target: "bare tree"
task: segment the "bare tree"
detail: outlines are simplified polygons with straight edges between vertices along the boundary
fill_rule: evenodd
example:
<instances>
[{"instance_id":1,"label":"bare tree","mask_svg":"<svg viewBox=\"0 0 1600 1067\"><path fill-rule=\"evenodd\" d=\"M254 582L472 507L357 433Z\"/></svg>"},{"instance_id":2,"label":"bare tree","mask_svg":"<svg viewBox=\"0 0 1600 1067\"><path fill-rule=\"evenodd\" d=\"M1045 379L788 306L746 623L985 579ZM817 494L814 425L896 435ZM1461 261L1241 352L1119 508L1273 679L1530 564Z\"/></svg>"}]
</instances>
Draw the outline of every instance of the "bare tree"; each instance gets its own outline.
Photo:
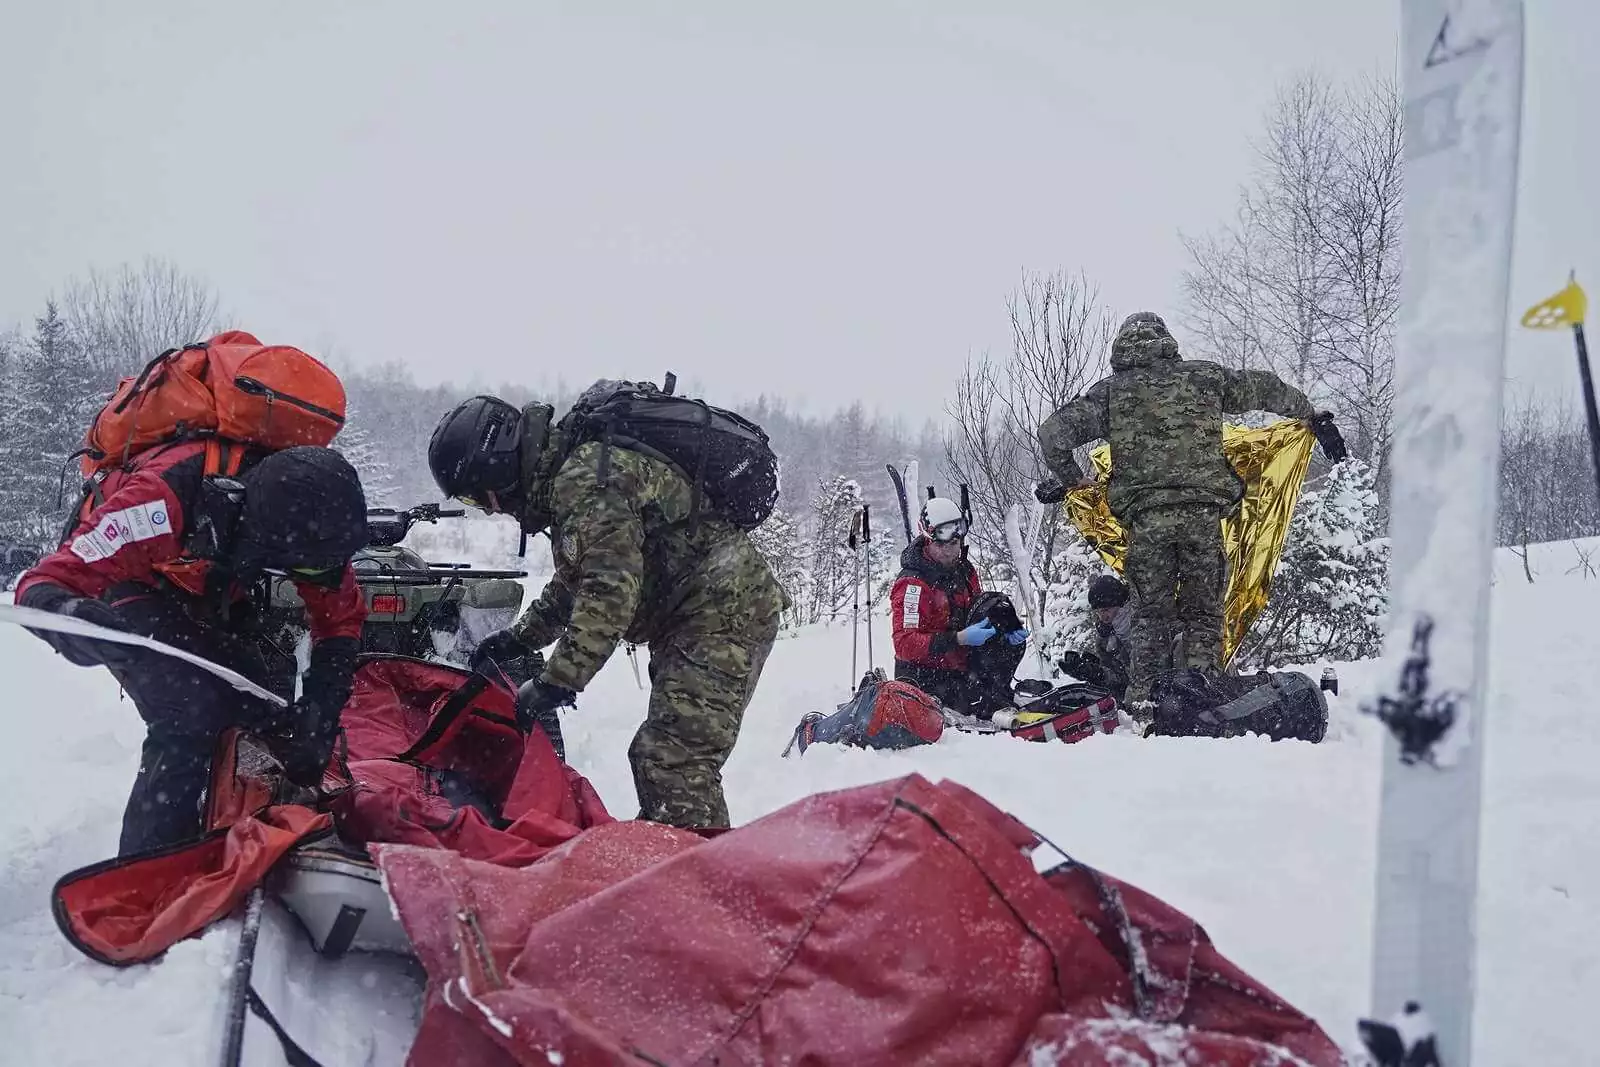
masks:
<instances>
[{"instance_id":1,"label":"bare tree","mask_svg":"<svg viewBox=\"0 0 1600 1067\"><path fill-rule=\"evenodd\" d=\"M1497 543L1515 545L1590 537L1600 532L1600 503L1596 499L1585 423L1571 407L1553 405L1530 396L1511 402L1502 425Z\"/></svg>"},{"instance_id":2,"label":"bare tree","mask_svg":"<svg viewBox=\"0 0 1600 1067\"><path fill-rule=\"evenodd\" d=\"M126 264L111 272L91 269L86 277L68 282L61 301L63 313L75 342L82 348L96 374L108 382L133 373L162 351L208 337L218 330L222 321L215 292L202 281L185 274L172 264L152 257L136 268Z\"/></svg>"},{"instance_id":3,"label":"bare tree","mask_svg":"<svg viewBox=\"0 0 1600 1067\"><path fill-rule=\"evenodd\" d=\"M999 361L986 355L968 363L947 411L951 422L945 441L945 475L950 484L968 484L973 512L972 546L983 563L1002 572L1009 571L1004 529L1006 512L1014 504L1032 501L1032 488L1046 470L1036 437L1038 427L1054 410L1076 397L1107 372L1106 357L1115 325L1110 310L1099 304L1098 292L1082 277L1060 273L1026 274L1007 302L1013 335L1011 356ZM1062 577L1057 571L1066 542L1078 536L1068 523L1052 518L1041 532L1035 562L1043 565L1038 586L1041 612L1049 587Z\"/></svg>"},{"instance_id":4,"label":"bare tree","mask_svg":"<svg viewBox=\"0 0 1600 1067\"><path fill-rule=\"evenodd\" d=\"M1402 109L1396 84L1384 79L1341 90L1310 75L1283 88L1267 118L1255 175L1241 191L1236 219L1207 236L1184 239L1193 263L1185 275L1188 325L1209 357L1234 366L1262 366L1276 371L1334 410L1346 427L1352 453L1376 467L1380 486L1384 486L1393 401L1393 357L1399 295L1402 182Z\"/></svg>"}]
</instances>

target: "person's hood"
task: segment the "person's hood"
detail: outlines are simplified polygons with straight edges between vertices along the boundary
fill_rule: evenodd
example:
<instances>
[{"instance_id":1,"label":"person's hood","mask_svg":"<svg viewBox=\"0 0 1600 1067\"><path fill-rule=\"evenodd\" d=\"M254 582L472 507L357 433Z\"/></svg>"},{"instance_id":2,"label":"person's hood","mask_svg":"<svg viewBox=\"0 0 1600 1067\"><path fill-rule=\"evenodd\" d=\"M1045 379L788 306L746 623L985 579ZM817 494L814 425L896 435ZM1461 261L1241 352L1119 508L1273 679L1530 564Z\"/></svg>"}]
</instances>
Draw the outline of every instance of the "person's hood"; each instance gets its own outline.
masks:
<instances>
[{"instance_id":1,"label":"person's hood","mask_svg":"<svg viewBox=\"0 0 1600 1067\"><path fill-rule=\"evenodd\" d=\"M1138 312L1129 316L1121 325L1112 343L1110 362L1114 372L1148 367L1161 362L1174 362L1180 359L1178 345L1159 315L1151 312Z\"/></svg>"},{"instance_id":2,"label":"person's hood","mask_svg":"<svg viewBox=\"0 0 1600 1067\"><path fill-rule=\"evenodd\" d=\"M264 569L314 568L330 570L342 567L369 542L365 496L357 472L344 456L330 448L298 446L269 454L239 477L246 491L232 553L234 568L242 574Z\"/></svg>"}]
</instances>

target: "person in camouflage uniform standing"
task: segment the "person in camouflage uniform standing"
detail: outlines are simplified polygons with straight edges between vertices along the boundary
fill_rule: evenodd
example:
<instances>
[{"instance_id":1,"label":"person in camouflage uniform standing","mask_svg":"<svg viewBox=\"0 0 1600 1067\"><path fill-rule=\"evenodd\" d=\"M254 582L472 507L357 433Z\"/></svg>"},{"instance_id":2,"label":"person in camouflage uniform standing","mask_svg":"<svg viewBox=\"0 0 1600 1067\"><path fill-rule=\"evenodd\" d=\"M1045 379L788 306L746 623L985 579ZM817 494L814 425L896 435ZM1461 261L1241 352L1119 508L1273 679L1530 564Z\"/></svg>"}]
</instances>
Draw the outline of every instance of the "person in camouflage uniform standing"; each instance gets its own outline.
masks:
<instances>
[{"instance_id":1,"label":"person in camouflage uniform standing","mask_svg":"<svg viewBox=\"0 0 1600 1067\"><path fill-rule=\"evenodd\" d=\"M518 714L531 719L571 704L622 641L649 647L651 688L648 715L628 750L643 818L686 828L721 828L730 824L720 776L772 645L787 600L761 554L742 530L707 510L691 519L692 484L669 464L618 445L592 442L570 447L550 405L534 403L520 410L494 397L475 397L444 416L430 443L429 464L443 493L488 512L513 514L528 534L549 530L556 571L542 592L509 629L485 637L473 660L508 660L555 643L541 674L521 687Z\"/></svg>"},{"instance_id":2,"label":"person in camouflage uniform standing","mask_svg":"<svg viewBox=\"0 0 1600 1067\"><path fill-rule=\"evenodd\" d=\"M1098 439L1108 439L1113 457L1107 504L1128 534L1124 575L1134 595L1128 704L1147 703L1154 678L1178 665L1218 669L1221 657L1225 569L1220 520L1243 499L1244 483L1222 450L1223 415L1259 410L1307 420L1332 458L1343 458L1342 443L1335 457L1331 450L1337 435L1326 412L1318 414L1304 394L1267 370L1232 370L1215 363L1180 359L1177 343L1158 314L1141 311L1126 318L1113 340L1110 360L1113 373L1052 414L1038 429L1039 446L1053 476L1036 491L1042 502L1060 502L1068 489L1087 483L1073 450ZM1173 663L1173 644L1182 637L1185 663Z\"/></svg>"}]
</instances>

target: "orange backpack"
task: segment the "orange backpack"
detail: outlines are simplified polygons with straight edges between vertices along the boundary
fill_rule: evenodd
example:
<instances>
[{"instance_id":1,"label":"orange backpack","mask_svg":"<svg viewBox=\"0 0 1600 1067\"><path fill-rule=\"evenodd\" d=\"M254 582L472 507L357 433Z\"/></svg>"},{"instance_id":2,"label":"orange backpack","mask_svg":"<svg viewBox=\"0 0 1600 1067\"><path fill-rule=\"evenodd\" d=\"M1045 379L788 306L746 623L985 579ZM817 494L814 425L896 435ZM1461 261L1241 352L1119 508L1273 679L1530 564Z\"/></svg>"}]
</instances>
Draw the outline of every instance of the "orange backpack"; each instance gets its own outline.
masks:
<instances>
[{"instance_id":1,"label":"orange backpack","mask_svg":"<svg viewBox=\"0 0 1600 1067\"><path fill-rule=\"evenodd\" d=\"M254 335L241 331L227 331L204 342L166 351L147 364L139 376L123 379L114 394L96 416L87 432L80 465L86 477L126 465L131 457L157 445L185 439L208 438L277 450L299 445L328 446L345 422L346 396L341 381L327 366L291 345L263 345ZM208 449L208 474L212 471L218 450Z\"/></svg>"}]
</instances>

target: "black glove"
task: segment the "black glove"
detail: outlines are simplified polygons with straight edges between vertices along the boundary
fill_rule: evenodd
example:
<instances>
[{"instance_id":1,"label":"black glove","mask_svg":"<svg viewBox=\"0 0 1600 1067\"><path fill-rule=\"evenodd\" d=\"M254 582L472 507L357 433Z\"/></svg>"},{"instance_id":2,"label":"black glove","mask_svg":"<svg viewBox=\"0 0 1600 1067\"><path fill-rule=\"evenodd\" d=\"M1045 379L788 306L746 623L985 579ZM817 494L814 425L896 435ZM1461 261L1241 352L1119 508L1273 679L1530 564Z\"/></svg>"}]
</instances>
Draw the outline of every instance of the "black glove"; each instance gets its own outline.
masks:
<instances>
[{"instance_id":1,"label":"black glove","mask_svg":"<svg viewBox=\"0 0 1600 1067\"><path fill-rule=\"evenodd\" d=\"M469 659L469 667L475 671L481 671L485 665L491 661L498 664L512 661L527 656L531 650L512 629L502 629L489 634L476 646Z\"/></svg>"},{"instance_id":2,"label":"black glove","mask_svg":"<svg viewBox=\"0 0 1600 1067\"><path fill-rule=\"evenodd\" d=\"M1034 495L1039 502L1045 504L1058 504L1064 500L1067 490L1063 484L1053 476L1048 476L1036 485Z\"/></svg>"},{"instance_id":3,"label":"black glove","mask_svg":"<svg viewBox=\"0 0 1600 1067\"><path fill-rule=\"evenodd\" d=\"M339 722L337 717L330 718L324 709L302 697L285 708L276 709L270 721L261 726L264 738L283 764L286 777L295 785L313 789L320 785L331 757L338 734Z\"/></svg>"},{"instance_id":4,"label":"black glove","mask_svg":"<svg viewBox=\"0 0 1600 1067\"><path fill-rule=\"evenodd\" d=\"M40 583L30 587L22 598L21 606L54 613L122 632L128 632L129 627L115 609L99 599L77 596L60 586L48 583ZM31 633L43 640L74 665L83 666L116 665L124 662L134 650L130 647L76 635L30 629Z\"/></svg>"},{"instance_id":5,"label":"black glove","mask_svg":"<svg viewBox=\"0 0 1600 1067\"><path fill-rule=\"evenodd\" d=\"M534 678L526 682L519 688L516 701L516 712L519 728L525 734L531 730L532 726L550 720L558 707L575 705L576 693L572 690L545 681L540 678Z\"/></svg>"},{"instance_id":6,"label":"black glove","mask_svg":"<svg viewBox=\"0 0 1600 1067\"><path fill-rule=\"evenodd\" d=\"M312 649L310 665L303 682L301 696L287 708L279 711L265 731L274 735L278 743L275 747L285 766L286 775L295 784L311 788L318 785L329 762L339 733L342 711L351 694L352 678L359 652L359 642L353 638L329 638L317 643Z\"/></svg>"},{"instance_id":7,"label":"black glove","mask_svg":"<svg viewBox=\"0 0 1600 1067\"><path fill-rule=\"evenodd\" d=\"M1345 443L1340 432L1333 422L1333 413L1325 411L1318 413L1307 422L1317 442L1331 463L1337 464L1344 461L1348 455Z\"/></svg>"},{"instance_id":8,"label":"black glove","mask_svg":"<svg viewBox=\"0 0 1600 1067\"><path fill-rule=\"evenodd\" d=\"M1058 664L1065 674L1095 686L1104 686L1107 675L1106 669L1095 655L1069 650L1063 654Z\"/></svg>"}]
</instances>

